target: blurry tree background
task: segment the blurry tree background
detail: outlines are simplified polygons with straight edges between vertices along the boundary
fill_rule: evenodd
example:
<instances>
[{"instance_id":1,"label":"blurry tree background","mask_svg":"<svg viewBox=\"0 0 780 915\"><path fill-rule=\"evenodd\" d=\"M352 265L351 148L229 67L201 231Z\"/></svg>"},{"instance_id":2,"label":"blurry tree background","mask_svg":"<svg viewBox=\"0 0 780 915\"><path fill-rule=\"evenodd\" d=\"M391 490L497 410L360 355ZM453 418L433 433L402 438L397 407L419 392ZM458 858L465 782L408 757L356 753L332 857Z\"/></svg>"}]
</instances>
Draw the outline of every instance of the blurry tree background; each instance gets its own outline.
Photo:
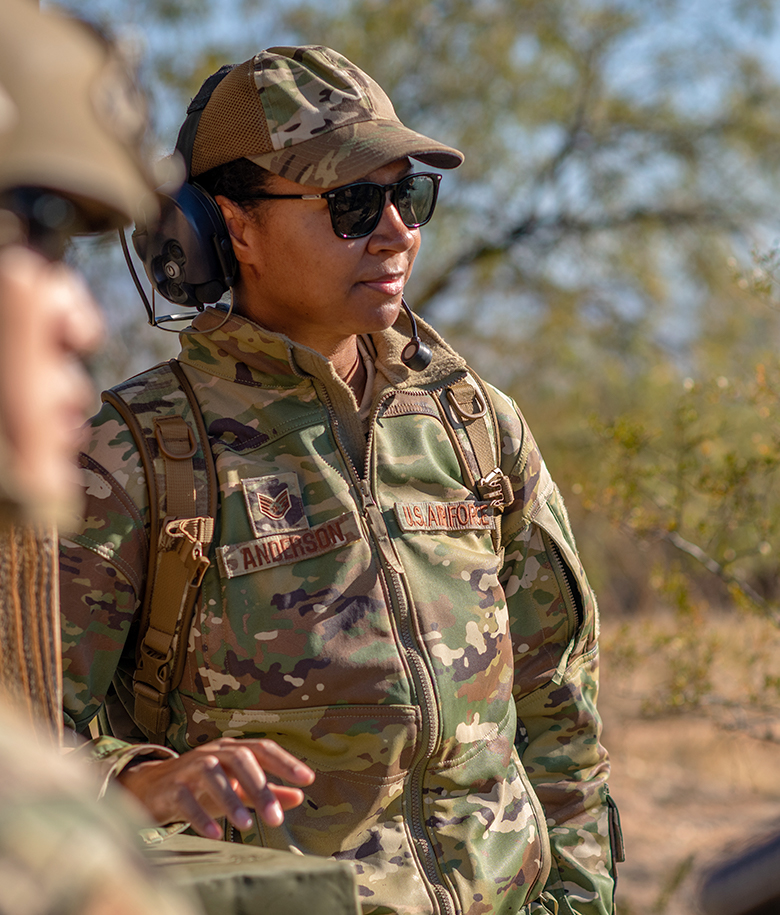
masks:
<instances>
[{"instance_id":1,"label":"blurry tree background","mask_svg":"<svg viewBox=\"0 0 780 915\"><path fill-rule=\"evenodd\" d=\"M424 231L423 249L407 299L468 358L478 372L517 397L567 501L582 552L606 619L669 608L674 615L676 644L691 664L676 665L655 699L662 708L698 706L712 691L711 656L700 635L708 613L749 612L777 619L780 602L778 530L780 523L780 309L775 291L776 234L780 234L780 78L776 3L747 0L353 0L262 2L254 0L70 0L65 7L106 26L136 50L153 104L154 134L161 154L171 151L186 105L204 78L225 62L240 62L263 47L289 43L330 44L367 70L388 92L404 122L465 151L465 166L445 176L437 217ZM112 339L95 368L101 387L176 351L176 337L143 326L142 310L113 238L79 246L74 253L108 311ZM777 702L780 679L768 672L764 680Z\"/></svg>"}]
</instances>

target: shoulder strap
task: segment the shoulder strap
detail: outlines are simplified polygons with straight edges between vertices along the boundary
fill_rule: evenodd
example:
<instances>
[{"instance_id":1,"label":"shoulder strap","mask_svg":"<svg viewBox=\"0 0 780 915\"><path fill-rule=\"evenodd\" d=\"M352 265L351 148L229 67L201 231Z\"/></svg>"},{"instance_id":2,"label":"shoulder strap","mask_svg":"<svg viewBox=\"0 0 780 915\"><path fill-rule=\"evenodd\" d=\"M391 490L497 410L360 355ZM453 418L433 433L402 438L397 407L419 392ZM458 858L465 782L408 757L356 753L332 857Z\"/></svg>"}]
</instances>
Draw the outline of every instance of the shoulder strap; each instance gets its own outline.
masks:
<instances>
[{"instance_id":1,"label":"shoulder strap","mask_svg":"<svg viewBox=\"0 0 780 915\"><path fill-rule=\"evenodd\" d=\"M149 495L150 533L149 561L136 650L136 667L133 677L134 708L133 719L150 740L163 744L170 719L168 696L182 678L191 619L203 575L210 564L207 554L213 537L217 506L216 471L205 425L196 396L179 362L174 359L101 395L117 410L134 436L143 464Z\"/></svg>"},{"instance_id":2,"label":"shoulder strap","mask_svg":"<svg viewBox=\"0 0 780 915\"><path fill-rule=\"evenodd\" d=\"M438 401L440 413L460 464L464 480L469 489L473 489L480 499L491 503L496 521L493 536L494 547L498 552L501 540L500 517L505 507L514 500L510 479L500 469L501 448L497 417L492 401L483 381L470 369L469 375L447 387ZM462 430L469 448L465 449L457 430Z\"/></svg>"}]
</instances>

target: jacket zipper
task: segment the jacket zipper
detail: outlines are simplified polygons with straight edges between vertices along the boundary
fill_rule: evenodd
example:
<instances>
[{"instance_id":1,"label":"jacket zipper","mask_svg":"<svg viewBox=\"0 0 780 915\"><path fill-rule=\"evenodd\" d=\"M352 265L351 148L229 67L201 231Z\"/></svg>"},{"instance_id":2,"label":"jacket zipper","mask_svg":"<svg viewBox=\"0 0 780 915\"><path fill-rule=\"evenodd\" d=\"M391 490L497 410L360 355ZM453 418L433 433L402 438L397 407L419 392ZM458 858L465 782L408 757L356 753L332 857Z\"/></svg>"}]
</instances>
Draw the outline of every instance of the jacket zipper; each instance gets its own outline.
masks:
<instances>
[{"instance_id":1,"label":"jacket zipper","mask_svg":"<svg viewBox=\"0 0 780 915\"><path fill-rule=\"evenodd\" d=\"M572 580L572 574L567 565L564 561L561 552L559 548L551 536L545 532L551 548L552 558L557 570L560 574L559 579L563 581L565 589L564 596L567 600L568 606L574 609L577 625L578 632L584 621L584 610L582 606L582 601L578 597L578 591Z\"/></svg>"},{"instance_id":2,"label":"jacket zipper","mask_svg":"<svg viewBox=\"0 0 780 915\"><path fill-rule=\"evenodd\" d=\"M402 568L387 530L381 511L374 498L369 480L370 456L373 440L374 425L382 404L394 394L390 391L378 401L371 415L365 455L365 478L361 477L340 439L338 419L326 388L322 385L325 404L332 421L334 438L352 477L352 481L359 494L364 518L378 551L390 604L396 615L400 640L407 658L417 694L421 698L422 730L427 740L419 759L412 767L406 793L410 811L410 824L419 861L444 915L458 915L459 911L455 899L443 884L437 868L432 845L422 821L422 777L429 760L437 748L440 738L440 722L433 683L411 628L408 600L401 576Z\"/></svg>"},{"instance_id":3,"label":"jacket zipper","mask_svg":"<svg viewBox=\"0 0 780 915\"><path fill-rule=\"evenodd\" d=\"M458 910L451 895L442 884L432 847L421 818L423 804L422 789L422 779L428 761L437 749L440 737L440 720L432 681L412 631L408 602L400 573L394 569L385 568L385 575L390 585L391 604L396 611L399 635L412 672L416 690L421 702L423 733L427 740L418 759L411 769L406 791L410 810L410 825L420 859L427 877L444 913L449 915ZM382 536L388 537L380 511L374 502L367 482L362 481L362 491L377 515L382 526ZM373 535L377 534L372 517L377 517L373 513L368 516Z\"/></svg>"}]
</instances>

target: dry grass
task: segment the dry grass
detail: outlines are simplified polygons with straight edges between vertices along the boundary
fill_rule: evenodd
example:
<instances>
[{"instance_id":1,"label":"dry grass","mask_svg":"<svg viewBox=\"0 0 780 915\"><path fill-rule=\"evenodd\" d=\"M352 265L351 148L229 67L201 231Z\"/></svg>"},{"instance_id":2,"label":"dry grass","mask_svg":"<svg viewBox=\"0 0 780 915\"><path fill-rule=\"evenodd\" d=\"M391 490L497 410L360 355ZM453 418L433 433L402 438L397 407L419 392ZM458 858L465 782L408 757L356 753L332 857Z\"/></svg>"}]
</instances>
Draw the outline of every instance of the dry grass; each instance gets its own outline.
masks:
<instances>
[{"instance_id":1,"label":"dry grass","mask_svg":"<svg viewBox=\"0 0 780 915\"><path fill-rule=\"evenodd\" d=\"M703 868L727 845L737 845L755 835L780 826L780 679L780 630L771 623L742 615L711 619L682 620L666 615L624 624L605 622L602 635L603 657L601 708L605 723L604 738L613 760L611 791L620 808L628 860L621 866L617 896L619 915L694 915L696 886Z\"/></svg>"}]
</instances>

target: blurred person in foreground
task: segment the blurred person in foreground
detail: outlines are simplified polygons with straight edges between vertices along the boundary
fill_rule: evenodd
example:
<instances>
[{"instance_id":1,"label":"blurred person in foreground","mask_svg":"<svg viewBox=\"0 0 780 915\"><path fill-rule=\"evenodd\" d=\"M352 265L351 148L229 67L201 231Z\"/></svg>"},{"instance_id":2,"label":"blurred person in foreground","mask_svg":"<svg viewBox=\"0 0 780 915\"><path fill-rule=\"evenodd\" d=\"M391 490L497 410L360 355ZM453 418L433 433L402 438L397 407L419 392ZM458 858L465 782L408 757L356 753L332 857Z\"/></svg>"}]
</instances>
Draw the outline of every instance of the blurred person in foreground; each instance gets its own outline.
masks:
<instances>
[{"instance_id":1,"label":"blurred person in foreground","mask_svg":"<svg viewBox=\"0 0 780 915\"><path fill-rule=\"evenodd\" d=\"M268 48L209 77L192 103L178 139L190 176L220 207L238 263L231 310L207 307L182 334L179 361L201 410L219 481L218 527L190 628L178 637L187 650L183 676L169 697L169 715L146 717L148 691L136 667L136 639L150 553L150 513L144 465L123 413L108 403L92 422L92 438L81 458L90 497L83 521L62 540L65 704L68 725L83 731L101 710L113 679L124 709L126 746L100 756L161 823L187 819L201 833L231 839L352 862L365 913L408 915L611 914L615 857L607 786L608 762L596 709L598 613L559 495L517 405L495 389L485 389L498 416L487 449L493 470L468 483L469 449L462 426L488 414L479 381L433 329L419 321L419 339L402 299L441 177L429 169L458 167L463 154L403 126L383 90L355 65L327 47ZM184 400L159 367L122 386L133 414L151 427L156 405ZM163 720L158 759L138 760L137 755ZM155 657L171 668L170 655L155 647Z\"/></svg>"},{"instance_id":2,"label":"blurred person in foreground","mask_svg":"<svg viewBox=\"0 0 780 915\"><path fill-rule=\"evenodd\" d=\"M81 360L101 341L101 318L81 279L60 261L70 235L126 225L136 214L137 201L150 189L139 153L146 118L123 62L112 47L84 24L52 14L41 14L30 0L4 0L0 26L0 680L0 914L11 915L192 915L194 908L158 884L136 848L139 827L149 824L140 807L116 792L99 803L100 787L87 767L59 753L51 715L59 694L59 641L54 522L61 520L78 502L74 464L79 428L93 396Z\"/></svg>"}]
</instances>

